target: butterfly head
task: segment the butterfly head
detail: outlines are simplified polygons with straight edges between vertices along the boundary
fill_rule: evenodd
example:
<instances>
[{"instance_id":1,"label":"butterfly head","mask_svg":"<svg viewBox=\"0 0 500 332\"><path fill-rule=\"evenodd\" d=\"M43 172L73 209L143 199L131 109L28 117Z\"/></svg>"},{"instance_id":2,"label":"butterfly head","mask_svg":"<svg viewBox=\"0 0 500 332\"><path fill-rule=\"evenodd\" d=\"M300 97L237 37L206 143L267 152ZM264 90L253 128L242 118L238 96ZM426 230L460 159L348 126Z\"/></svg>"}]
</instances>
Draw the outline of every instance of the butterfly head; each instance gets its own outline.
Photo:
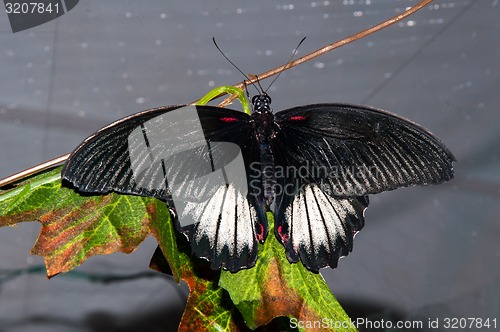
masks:
<instances>
[{"instance_id":1,"label":"butterfly head","mask_svg":"<svg viewBox=\"0 0 500 332\"><path fill-rule=\"evenodd\" d=\"M253 112L264 114L262 113L272 113L272 110L270 106L271 102L271 99L268 94L264 92L264 93L257 95L256 95L252 98Z\"/></svg>"}]
</instances>

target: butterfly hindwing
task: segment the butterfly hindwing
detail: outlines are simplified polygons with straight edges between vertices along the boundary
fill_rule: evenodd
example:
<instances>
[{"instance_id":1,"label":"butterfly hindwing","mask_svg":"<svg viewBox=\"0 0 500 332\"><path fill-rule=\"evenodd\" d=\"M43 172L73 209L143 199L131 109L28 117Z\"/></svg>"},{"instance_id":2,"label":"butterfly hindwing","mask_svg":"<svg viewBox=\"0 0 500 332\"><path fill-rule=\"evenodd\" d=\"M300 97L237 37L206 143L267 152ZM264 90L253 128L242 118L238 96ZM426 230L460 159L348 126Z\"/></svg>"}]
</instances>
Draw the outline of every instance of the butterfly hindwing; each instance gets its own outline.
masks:
<instances>
[{"instance_id":1,"label":"butterfly hindwing","mask_svg":"<svg viewBox=\"0 0 500 332\"><path fill-rule=\"evenodd\" d=\"M252 170L247 167L259 156L257 143L252 140L250 118L247 114L237 111L207 106L171 106L142 112L109 125L87 139L72 153L62 171L62 178L70 183L81 192L104 193L113 192L159 198L167 203L172 212L177 229L185 234L190 240L194 253L209 260L214 270L222 266L232 271L254 265L257 257L257 242L265 239L267 224L262 200L249 185Z\"/></svg>"},{"instance_id":2,"label":"butterfly hindwing","mask_svg":"<svg viewBox=\"0 0 500 332\"><path fill-rule=\"evenodd\" d=\"M307 183L300 178L283 178L278 180L279 186L283 185L287 188L283 193L279 193L276 198L275 232L277 237L285 247L287 257L290 262L296 262L300 259L304 266L313 271L317 271L321 268L327 266L335 268L340 258L347 255L352 251L354 235L364 226L364 211L368 205L368 196L348 198L340 198L329 195L316 183Z\"/></svg>"},{"instance_id":3,"label":"butterfly hindwing","mask_svg":"<svg viewBox=\"0 0 500 332\"><path fill-rule=\"evenodd\" d=\"M222 170L219 174L224 181L219 181L220 185L212 188L216 189L209 194L203 204L189 204L185 210L186 214L195 221L200 221L184 229L189 236L195 255L199 257L205 257L210 261L212 269L217 269L222 266L233 272L245 267L250 267L254 265L257 258L257 242L265 240L267 233L267 222L262 194L255 189L260 188L260 180L254 169L250 165L259 160L259 149L246 115L242 113L219 108L211 108L207 111L200 113L200 117L206 137L210 144L210 153L214 164L214 168ZM235 151L241 154L240 164L233 157ZM240 173L241 168L245 168L246 176ZM232 148L229 143L236 143L237 149ZM212 116L220 121L211 121ZM195 187L199 189L199 183ZM227 160L228 156L232 161Z\"/></svg>"}]
</instances>

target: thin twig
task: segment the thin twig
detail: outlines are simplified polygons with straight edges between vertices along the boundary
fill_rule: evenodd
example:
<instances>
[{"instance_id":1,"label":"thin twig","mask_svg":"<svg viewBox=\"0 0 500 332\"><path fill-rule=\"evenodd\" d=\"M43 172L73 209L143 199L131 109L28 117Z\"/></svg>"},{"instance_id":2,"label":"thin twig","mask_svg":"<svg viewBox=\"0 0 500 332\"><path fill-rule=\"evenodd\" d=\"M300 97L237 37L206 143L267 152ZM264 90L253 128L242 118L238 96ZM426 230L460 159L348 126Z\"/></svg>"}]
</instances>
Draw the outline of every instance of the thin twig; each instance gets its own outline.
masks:
<instances>
[{"instance_id":1,"label":"thin twig","mask_svg":"<svg viewBox=\"0 0 500 332\"><path fill-rule=\"evenodd\" d=\"M0 188L30 176L37 173L53 167L60 163L65 162L71 153L67 153L58 157L45 162L22 171L0 180Z\"/></svg>"},{"instance_id":2,"label":"thin twig","mask_svg":"<svg viewBox=\"0 0 500 332\"><path fill-rule=\"evenodd\" d=\"M253 75L250 80L246 80L235 85L234 86L241 89L254 83L258 80L261 81L267 78L278 74L305 62L311 60L335 49L363 38L402 20L416 12L432 2L432 0L423 0L416 5L408 9L402 13L391 18L385 21L341 40L335 42L319 49L302 57L275 68L257 76ZM230 104L237 96L229 96L217 106L224 107Z\"/></svg>"},{"instance_id":3,"label":"thin twig","mask_svg":"<svg viewBox=\"0 0 500 332\"><path fill-rule=\"evenodd\" d=\"M246 86L257 82L278 74L282 72L333 50L337 48L358 40L387 27L409 16L429 4L433 0L422 0L416 5L408 9L402 13L391 18L381 23L364 30L353 35L342 39L295 60L258 75L250 75L250 80L246 80L233 86L242 89ZM63 155L0 180L0 188L42 171L50 168L66 161L70 154ZM230 96L219 104L220 107L224 107L231 103L235 98L235 96ZM222 93L219 97L223 95ZM195 104L196 102L191 103Z\"/></svg>"}]
</instances>

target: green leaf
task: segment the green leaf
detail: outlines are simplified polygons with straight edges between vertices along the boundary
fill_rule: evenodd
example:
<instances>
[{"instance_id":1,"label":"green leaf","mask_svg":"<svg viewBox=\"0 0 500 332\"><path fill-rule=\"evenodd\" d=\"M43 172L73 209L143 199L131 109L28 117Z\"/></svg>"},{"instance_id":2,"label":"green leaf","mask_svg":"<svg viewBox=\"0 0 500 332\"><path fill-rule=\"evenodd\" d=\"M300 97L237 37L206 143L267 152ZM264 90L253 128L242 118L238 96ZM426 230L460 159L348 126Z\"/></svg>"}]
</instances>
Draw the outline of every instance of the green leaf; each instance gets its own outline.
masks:
<instances>
[{"instance_id":1,"label":"green leaf","mask_svg":"<svg viewBox=\"0 0 500 332\"><path fill-rule=\"evenodd\" d=\"M68 271L81 264L92 255L120 252L131 253L151 231L157 239L162 255L175 279L186 281L191 291L178 331L247 331L265 325L268 329L291 330L281 316L297 319L302 322L317 322L326 319L332 322L348 322L349 320L320 275L310 272L299 263L290 265L285 256L283 247L271 233L264 244L259 246L259 256L256 266L233 274L227 271L212 271L205 260L192 257L190 245L184 236L175 231L166 204L156 199L127 195L81 195L71 189L61 186L60 168L37 175L20 184L14 189L0 192L0 226L14 225L24 221L39 221L42 225L41 232L31 252L44 257L48 276ZM270 213L270 230L273 226L273 219Z\"/></svg>"},{"instance_id":2,"label":"green leaf","mask_svg":"<svg viewBox=\"0 0 500 332\"><path fill-rule=\"evenodd\" d=\"M180 278L185 281L190 289L188 300L179 327L179 331L248 331L239 313L224 290L217 285L219 272L211 270L207 261L191 256L191 248L185 236L176 232L172 223L162 221L162 216L169 215L165 204L160 201L157 207L157 216L152 219L151 229L167 262L174 277L178 282ZM156 254L151 263L155 266L161 266L160 258Z\"/></svg>"},{"instance_id":3,"label":"green leaf","mask_svg":"<svg viewBox=\"0 0 500 332\"><path fill-rule=\"evenodd\" d=\"M286 258L284 248L271 232L264 244L259 246L259 256L255 267L234 273L222 270L219 285L227 290L233 302L241 313L247 325L252 329L267 324L276 317L287 316L301 322L325 322L322 331L335 330L334 326L344 326L343 331L357 331L353 327L349 328L351 322L349 318L331 292L321 275L309 271L300 263L290 264ZM269 229L273 229L273 215L268 212Z\"/></svg>"},{"instance_id":4,"label":"green leaf","mask_svg":"<svg viewBox=\"0 0 500 332\"><path fill-rule=\"evenodd\" d=\"M88 257L99 254L107 254L119 251L126 253L133 252L149 233L149 223L150 215L146 209L151 200L135 196L128 196L115 194L91 196L82 196L70 189L61 187L60 167L51 171L43 173L28 180L15 189L0 192L0 226L13 225L19 222L36 220L43 224L39 236L31 253L43 256L47 267L47 275L51 277L59 273L68 271L84 262Z\"/></svg>"},{"instance_id":5,"label":"green leaf","mask_svg":"<svg viewBox=\"0 0 500 332\"><path fill-rule=\"evenodd\" d=\"M44 257L49 277L67 271L81 264L90 256L100 254L107 254L119 251L131 253L150 232L156 237L162 252L177 281L181 278L186 281L191 290L183 317L178 331L247 331L244 322L225 291L217 286L218 271L212 271L205 261L191 257L190 247L185 237L174 230L166 204L156 199L127 195L110 194L106 195L81 195L71 189L61 187L60 168L39 174L20 184L14 189L0 192L0 226L14 225L20 222L37 220L42 224L42 228L32 252Z\"/></svg>"},{"instance_id":6,"label":"green leaf","mask_svg":"<svg viewBox=\"0 0 500 332\"><path fill-rule=\"evenodd\" d=\"M203 276L203 271L191 271L190 275L184 274L183 278L190 288L190 292L186 306L179 327L179 331L184 331L188 332L195 331L248 331L248 330L238 311L231 301L225 290L217 286L217 274L207 270L208 275ZM206 269L210 269L207 264Z\"/></svg>"}]
</instances>

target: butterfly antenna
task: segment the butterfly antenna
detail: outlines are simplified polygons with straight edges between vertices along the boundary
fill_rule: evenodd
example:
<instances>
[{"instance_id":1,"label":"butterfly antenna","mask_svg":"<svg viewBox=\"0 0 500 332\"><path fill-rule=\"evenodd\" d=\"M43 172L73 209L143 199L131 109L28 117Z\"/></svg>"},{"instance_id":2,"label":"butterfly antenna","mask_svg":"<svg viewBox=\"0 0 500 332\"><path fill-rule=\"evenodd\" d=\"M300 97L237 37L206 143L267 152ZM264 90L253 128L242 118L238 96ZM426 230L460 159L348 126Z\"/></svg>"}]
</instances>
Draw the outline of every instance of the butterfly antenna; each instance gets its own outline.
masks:
<instances>
[{"instance_id":1,"label":"butterfly antenna","mask_svg":"<svg viewBox=\"0 0 500 332\"><path fill-rule=\"evenodd\" d=\"M267 89L263 90L264 92L265 94L277 79L278 79L282 72L286 70L289 66L292 60L296 54L300 46L304 41L306 38L305 36L298 44L294 50L291 56L284 67L283 70L278 73L278 74L269 85Z\"/></svg>"},{"instance_id":2,"label":"butterfly antenna","mask_svg":"<svg viewBox=\"0 0 500 332\"><path fill-rule=\"evenodd\" d=\"M259 93L266 94L267 88L265 91L263 88L261 84L260 85L260 80L257 74L256 76L255 74L256 82L258 85L260 89ZM260 92L261 91L263 92Z\"/></svg>"},{"instance_id":3,"label":"butterfly antenna","mask_svg":"<svg viewBox=\"0 0 500 332\"><path fill-rule=\"evenodd\" d=\"M251 80L248 76L247 74L246 74L228 58L218 45L215 39L215 37L213 37L213 42L215 46L218 50L228 62L244 76L246 80L251 82ZM254 83L251 83L256 89L260 95L261 92ZM244 81L245 89L247 86L246 81L245 83ZM248 89L247 91L247 96L248 94Z\"/></svg>"}]
</instances>

